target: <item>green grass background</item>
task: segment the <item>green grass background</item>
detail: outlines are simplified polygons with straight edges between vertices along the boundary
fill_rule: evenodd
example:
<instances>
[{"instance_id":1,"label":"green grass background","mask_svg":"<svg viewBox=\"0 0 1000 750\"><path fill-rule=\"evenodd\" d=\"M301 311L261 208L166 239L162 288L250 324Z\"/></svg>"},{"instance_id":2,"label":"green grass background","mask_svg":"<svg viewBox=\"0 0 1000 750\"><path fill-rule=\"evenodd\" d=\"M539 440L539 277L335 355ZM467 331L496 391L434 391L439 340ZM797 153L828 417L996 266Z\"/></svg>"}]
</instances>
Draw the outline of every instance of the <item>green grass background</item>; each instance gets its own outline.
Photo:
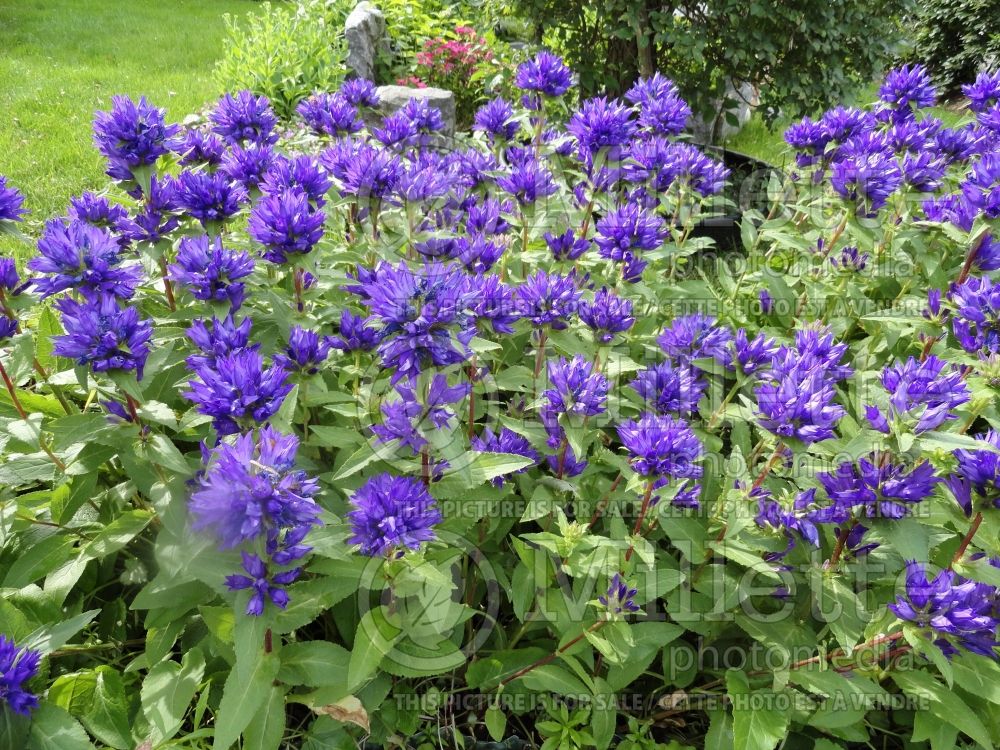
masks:
<instances>
[{"instance_id":1,"label":"green grass background","mask_svg":"<svg viewBox=\"0 0 1000 750\"><path fill-rule=\"evenodd\" d=\"M90 141L93 110L109 108L112 94L145 95L155 104L167 108L168 118L181 119L218 95L211 75L225 35L224 13L242 14L260 4L252 0L0 0L0 172L24 192L30 213L28 230L35 229L44 219L64 213L71 195L106 185L102 160Z\"/></svg>"}]
</instances>

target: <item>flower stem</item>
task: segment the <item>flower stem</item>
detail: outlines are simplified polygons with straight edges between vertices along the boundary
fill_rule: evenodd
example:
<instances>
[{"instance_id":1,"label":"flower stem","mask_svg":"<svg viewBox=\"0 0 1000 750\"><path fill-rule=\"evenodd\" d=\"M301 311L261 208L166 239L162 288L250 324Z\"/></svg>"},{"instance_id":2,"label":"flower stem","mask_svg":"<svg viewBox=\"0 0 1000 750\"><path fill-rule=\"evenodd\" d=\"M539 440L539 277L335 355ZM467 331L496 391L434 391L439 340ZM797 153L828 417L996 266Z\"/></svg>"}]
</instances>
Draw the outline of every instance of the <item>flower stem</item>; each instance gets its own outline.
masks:
<instances>
[{"instance_id":1,"label":"flower stem","mask_svg":"<svg viewBox=\"0 0 1000 750\"><path fill-rule=\"evenodd\" d=\"M551 662L560 655L564 653L586 637L587 634L595 632L606 624L609 620L598 620L570 641L555 651L542 657L531 664L519 670L512 675L502 680L499 684L502 687L519 678L539 667Z\"/></svg>"},{"instance_id":2,"label":"flower stem","mask_svg":"<svg viewBox=\"0 0 1000 750\"><path fill-rule=\"evenodd\" d=\"M712 430L716 422L720 417L741 387L741 383L737 381L728 392L719 406L712 414L705 428L708 431Z\"/></svg>"},{"instance_id":3,"label":"flower stem","mask_svg":"<svg viewBox=\"0 0 1000 750\"><path fill-rule=\"evenodd\" d=\"M477 355L473 353L470 365L467 370L470 388L469 393L468 434L470 441L475 435L475 376L477 368Z\"/></svg>"},{"instance_id":4,"label":"flower stem","mask_svg":"<svg viewBox=\"0 0 1000 750\"><path fill-rule=\"evenodd\" d=\"M983 516L982 512L977 512L965 536L956 551L949 565L949 569L953 568L955 564L961 561L974 537L979 529L983 521Z\"/></svg>"},{"instance_id":5,"label":"flower stem","mask_svg":"<svg viewBox=\"0 0 1000 750\"><path fill-rule=\"evenodd\" d=\"M545 360L545 355L547 336L544 328L539 331L539 341L536 350L536 356L534 370L533 374L536 379L538 378Z\"/></svg>"},{"instance_id":6,"label":"flower stem","mask_svg":"<svg viewBox=\"0 0 1000 750\"><path fill-rule=\"evenodd\" d=\"M751 489L754 490L758 489L763 483L780 458L783 450L783 444L779 441L774 450L770 458L754 482Z\"/></svg>"},{"instance_id":7,"label":"flower stem","mask_svg":"<svg viewBox=\"0 0 1000 750\"><path fill-rule=\"evenodd\" d=\"M620 472L596 507L588 524L588 528L592 528L600 518L610 499L610 497L616 490L623 479L623 474Z\"/></svg>"},{"instance_id":8,"label":"flower stem","mask_svg":"<svg viewBox=\"0 0 1000 750\"><path fill-rule=\"evenodd\" d=\"M568 440L565 436L562 441L558 462L557 471L557 478L562 479L564 474L566 457L569 446Z\"/></svg>"},{"instance_id":9,"label":"flower stem","mask_svg":"<svg viewBox=\"0 0 1000 750\"><path fill-rule=\"evenodd\" d=\"M640 533L643 522L650 506L652 494L655 481L651 478L647 483L641 507L633 529L632 536L634 537ZM629 562L634 552L634 542L631 542L625 556L625 563Z\"/></svg>"},{"instance_id":10,"label":"flower stem","mask_svg":"<svg viewBox=\"0 0 1000 750\"><path fill-rule=\"evenodd\" d=\"M977 242L970 247L965 262L955 283L958 285L962 284L968 277L981 248L989 238L990 234L984 232Z\"/></svg>"},{"instance_id":11,"label":"flower stem","mask_svg":"<svg viewBox=\"0 0 1000 750\"><path fill-rule=\"evenodd\" d=\"M15 408L22 419L27 419L28 415L20 401L17 395L15 386L6 370L0 361L0 376L3 380Z\"/></svg>"},{"instance_id":12,"label":"flower stem","mask_svg":"<svg viewBox=\"0 0 1000 750\"><path fill-rule=\"evenodd\" d=\"M824 565L824 569L830 569L836 567L840 560L851 532L854 528L855 522L851 518L851 523L845 524L838 534L835 546L830 558Z\"/></svg>"},{"instance_id":13,"label":"flower stem","mask_svg":"<svg viewBox=\"0 0 1000 750\"><path fill-rule=\"evenodd\" d=\"M292 274L293 283L295 287L295 308L301 314L304 309L305 311L305 304L302 300L302 269L296 266Z\"/></svg>"},{"instance_id":14,"label":"flower stem","mask_svg":"<svg viewBox=\"0 0 1000 750\"><path fill-rule=\"evenodd\" d=\"M22 419L27 419L28 415L16 393L16 388L14 384L1 361L0 364L0 375L10 396L13 405ZM39 436L39 446L44 453L48 456L60 471L65 472L66 467L64 462L54 454L46 444L40 433Z\"/></svg>"},{"instance_id":15,"label":"flower stem","mask_svg":"<svg viewBox=\"0 0 1000 750\"><path fill-rule=\"evenodd\" d=\"M421 450L421 477L425 486L429 486L431 481L430 462L429 454L425 445Z\"/></svg>"},{"instance_id":16,"label":"flower stem","mask_svg":"<svg viewBox=\"0 0 1000 750\"><path fill-rule=\"evenodd\" d=\"M167 304L170 311L173 312L177 309L173 290L173 286L168 274L166 259L161 257L160 262L161 275L164 285L164 291Z\"/></svg>"}]
</instances>

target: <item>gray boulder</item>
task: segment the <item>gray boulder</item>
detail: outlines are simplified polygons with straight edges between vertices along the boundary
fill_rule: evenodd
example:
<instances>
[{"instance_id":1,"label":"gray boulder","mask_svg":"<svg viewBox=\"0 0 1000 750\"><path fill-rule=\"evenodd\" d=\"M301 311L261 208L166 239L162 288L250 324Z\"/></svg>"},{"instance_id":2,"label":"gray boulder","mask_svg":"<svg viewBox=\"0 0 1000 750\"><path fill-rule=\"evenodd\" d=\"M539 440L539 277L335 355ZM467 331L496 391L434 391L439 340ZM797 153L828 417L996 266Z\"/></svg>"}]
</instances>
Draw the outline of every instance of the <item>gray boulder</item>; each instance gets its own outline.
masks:
<instances>
[{"instance_id":1,"label":"gray boulder","mask_svg":"<svg viewBox=\"0 0 1000 750\"><path fill-rule=\"evenodd\" d=\"M403 107L411 98L426 101L428 105L435 107L441 111L445 126L445 134L449 136L454 135L456 118L455 101L454 95L451 91L433 87L419 88L394 85L378 86L378 93L380 100L379 112L384 116L391 114Z\"/></svg>"},{"instance_id":2,"label":"gray boulder","mask_svg":"<svg viewBox=\"0 0 1000 750\"><path fill-rule=\"evenodd\" d=\"M348 49L346 64L352 73L357 77L374 80L377 55L387 44L385 19L381 11L366 0L358 4L347 17L345 24L345 33Z\"/></svg>"}]
</instances>

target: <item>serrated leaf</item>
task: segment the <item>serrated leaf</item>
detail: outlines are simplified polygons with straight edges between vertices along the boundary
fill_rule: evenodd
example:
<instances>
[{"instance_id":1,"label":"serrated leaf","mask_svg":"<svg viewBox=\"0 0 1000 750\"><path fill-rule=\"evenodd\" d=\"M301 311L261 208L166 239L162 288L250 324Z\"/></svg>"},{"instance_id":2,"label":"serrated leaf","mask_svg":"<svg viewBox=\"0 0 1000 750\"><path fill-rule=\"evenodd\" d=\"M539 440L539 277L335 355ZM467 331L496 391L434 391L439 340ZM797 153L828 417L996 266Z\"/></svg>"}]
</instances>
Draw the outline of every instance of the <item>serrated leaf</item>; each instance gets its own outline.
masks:
<instances>
[{"instance_id":1,"label":"serrated leaf","mask_svg":"<svg viewBox=\"0 0 1000 750\"><path fill-rule=\"evenodd\" d=\"M259 660L251 673L241 674L238 669L233 669L226 680L215 721L216 725L213 746L214 750L226 750L232 746L249 725L256 713L264 707L270 696L273 682L280 666L280 662L276 655L272 653Z\"/></svg>"},{"instance_id":2,"label":"serrated leaf","mask_svg":"<svg viewBox=\"0 0 1000 750\"><path fill-rule=\"evenodd\" d=\"M398 628L387 621L381 608L365 611L359 624L350 658L348 672L348 688L353 691L369 680L375 673L384 658L403 634Z\"/></svg>"},{"instance_id":3,"label":"serrated leaf","mask_svg":"<svg viewBox=\"0 0 1000 750\"><path fill-rule=\"evenodd\" d=\"M590 695L589 691L582 681L561 666L553 664L547 664L536 668L519 678L522 683L530 689L541 692L551 692L566 696L573 696Z\"/></svg>"},{"instance_id":4,"label":"serrated leaf","mask_svg":"<svg viewBox=\"0 0 1000 750\"><path fill-rule=\"evenodd\" d=\"M304 685L312 687L343 685L346 693L347 677L351 654L341 646L325 641L303 641L285 645L280 653L281 665L278 679L289 685Z\"/></svg>"},{"instance_id":5,"label":"serrated leaf","mask_svg":"<svg viewBox=\"0 0 1000 750\"><path fill-rule=\"evenodd\" d=\"M41 627L25 639L24 646L41 652L46 655L66 644L69 640L85 627L101 612L97 609L93 609L58 622L54 624Z\"/></svg>"},{"instance_id":6,"label":"serrated leaf","mask_svg":"<svg viewBox=\"0 0 1000 750\"><path fill-rule=\"evenodd\" d=\"M112 667L104 665L94 669L95 680L92 703L80 718L83 724L92 735L106 744L118 750L130 750L133 745L128 713L128 703L123 682L120 673Z\"/></svg>"},{"instance_id":7,"label":"serrated leaf","mask_svg":"<svg viewBox=\"0 0 1000 750\"><path fill-rule=\"evenodd\" d=\"M979 718L959 696L928 673L917 671L893 672L893 679L900 688L910 696L928 702L930 711L940 720L952 725L986 748L993 747L992 742L988 731Z\"/></svg>"},{"instance_id":8,"label":"serrated leaf","mask_svg":"<svg viewBox=\"0 0 1000 750\"><path fill-rule=\"evenodd\" d=\"M747 675L737 670L729 670L726 674L727 691L732 701L734 748L738 750L772 750L785 736L789 721L788 714L766 707L769 701L763 700L759 706L752 698L754 692L750 687Z\"/></svg>"},{"instance_id":9,"label":"serrated leaf","mask_svg":"<svg viewBox=\"0 0 1000 750\"><path fill-rule=\"evenodd\" d=\"M151 669L142 684L140 695L142 711L151 728L150 741L156 744L173 737L180 728L188 708L196 692L205 670L205 659L200 649L193 649L185 654L181 664L171 661L160 662Z\"/></svg>"},{"instance_id":10,"label":"serrated leaf","mask_svg":"<svg viewBox=\"0 0 1000 750\"><path fill-rule=\"evenodd\" d=\"M31 716L31 725L26 750L93 750L94 747L82 726L68 713L61 708L43 701Z\"/></svg>"},{"instance_id":11,"label":"serrated leaf","mask_svg":"<svg viewBox=\"0 0 1000 750\"><path fill-rule=\"evenodd\" d=\"M279 750L286 726L285 699L285 687L274 685L262 708L255 713L246 729L242 746L242 750Z\"/></svg>"},{"instance_id":12,"label":"serrated leaf","mask_svg":"<svg viewBox=\"0 0 1000 750\"><path fill-rule=\"evenodd\" d=\"M89 542L81 549L80 556L85 559L100 559L120 550L141 533L150 522L154 515L152 511L141 509L135 509L123 513L108 524Z\"/></svg>"}]
</instances>

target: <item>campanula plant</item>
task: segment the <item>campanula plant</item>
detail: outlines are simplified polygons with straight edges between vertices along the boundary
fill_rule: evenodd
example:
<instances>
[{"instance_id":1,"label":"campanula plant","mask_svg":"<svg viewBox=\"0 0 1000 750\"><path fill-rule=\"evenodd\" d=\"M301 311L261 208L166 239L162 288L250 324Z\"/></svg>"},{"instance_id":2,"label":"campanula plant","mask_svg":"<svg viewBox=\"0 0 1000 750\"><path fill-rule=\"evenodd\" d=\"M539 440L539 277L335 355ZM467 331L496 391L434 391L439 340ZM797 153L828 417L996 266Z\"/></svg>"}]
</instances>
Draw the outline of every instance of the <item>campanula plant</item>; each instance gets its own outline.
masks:
<instances>
[{"instance_id":1,"label":"campanula plant","mask_svg":"<svg viewBox=\"0 0 1000 750\"><path fill-rule=\"evenodd\" d=\"M1000 279L1000 85L989 71L968 86L969 110L951 127L929 115L935 86L919 64L890 72L871 107L838 107L791 125L786 135L794 166L766 175L762 204L742 211L740 250L720 251L702 225L728 206L728 167L683 136L692 110L660 72L615 96L576 100L574 71L545 51L516 69L517 97L485 99L467 131L448 137L442 113L417 98L380 120L378 87L358 78L276 108L261 93L228 92L202 122L176 126L154 102L117 97L94 117L94 138L112 183L74 199L62 217L33 216L17 187L0 176L0 229L37 233L31 257L0 259L0 735L19 747L269 748L558 746L789 747L995 747L1000 607Z\"/></svg>"}]
</instances>

